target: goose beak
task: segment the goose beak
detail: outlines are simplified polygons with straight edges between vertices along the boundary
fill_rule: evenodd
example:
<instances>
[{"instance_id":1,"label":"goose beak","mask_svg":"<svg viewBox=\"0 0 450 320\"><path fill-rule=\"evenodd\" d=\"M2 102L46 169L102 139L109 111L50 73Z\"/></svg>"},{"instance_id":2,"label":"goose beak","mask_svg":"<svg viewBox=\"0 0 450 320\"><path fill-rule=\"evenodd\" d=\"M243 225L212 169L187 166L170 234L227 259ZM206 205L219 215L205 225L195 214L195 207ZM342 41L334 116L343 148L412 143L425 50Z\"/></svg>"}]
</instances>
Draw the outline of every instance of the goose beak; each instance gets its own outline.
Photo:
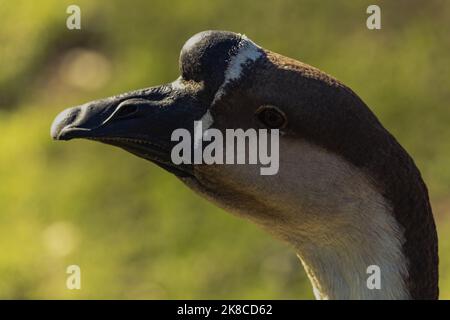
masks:
<instances>
[{"instance_id":1,"label":"goose beak","mask_svg":"<svg viewBox=\"0 0 450 320\"><path fill-rule=\"evenodd\" d=\"M174 165L170 157L171 149L176 142L171 140L172 131L182 127L192 133L193 129L193 122L201 117L206 111L206 107L200 104L195 92L172 88L171 84L145 89L94 101L64 110L55 119L51 127L51 137L56 140L68 140L80 138L95 140L119 147L140 157L154 162L167 170L180 176L192 174L192 168L188 165Z\"/></svg>"}]
</instances>

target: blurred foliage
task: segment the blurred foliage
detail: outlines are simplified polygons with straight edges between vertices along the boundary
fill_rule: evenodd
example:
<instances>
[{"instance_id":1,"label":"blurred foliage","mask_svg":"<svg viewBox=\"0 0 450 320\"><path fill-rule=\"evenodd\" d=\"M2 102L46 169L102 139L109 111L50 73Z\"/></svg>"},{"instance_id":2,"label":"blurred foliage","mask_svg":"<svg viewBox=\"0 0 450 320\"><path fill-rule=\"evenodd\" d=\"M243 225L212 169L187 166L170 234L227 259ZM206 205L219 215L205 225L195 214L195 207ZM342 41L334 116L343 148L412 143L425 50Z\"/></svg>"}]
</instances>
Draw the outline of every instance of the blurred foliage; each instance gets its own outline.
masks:
<instances>
[{"instance_id":1,"label":"blurred foliage","mask_svg":"<svg viewBox=\"0 0 450 320\"><path fill-rule=\"evenodd\" d=\"M14 1L0 0L0 148L0 298L312 298L310 286L293 251L250 224L224 212L195 195L171 175L142 160L110 147L83 141L74 141L67 144L52 142L49 137L49 127L55 115L64 108L93 99L173 80L178 76L178 53L184 42L196 32L209 29L221 29L244 33L262 46L313 65L333 75L354 89L368 104L416 160L429 187L439 230L441 269L441 298L450 298L450 199L450 111L450 66L449 59L450 1L375 1L382 7L382 31L370 31L365 27L366 7L374 1L305 1L295 0L258 2L245 0L195 1L184 0L172 1L75 1L82 9L82 30L67 30L66 25L66 7L75 2L66 0ZM66 290L66 267L71 264L80 264L82 272L82 291Z\"/></svg>"}]
</instances>

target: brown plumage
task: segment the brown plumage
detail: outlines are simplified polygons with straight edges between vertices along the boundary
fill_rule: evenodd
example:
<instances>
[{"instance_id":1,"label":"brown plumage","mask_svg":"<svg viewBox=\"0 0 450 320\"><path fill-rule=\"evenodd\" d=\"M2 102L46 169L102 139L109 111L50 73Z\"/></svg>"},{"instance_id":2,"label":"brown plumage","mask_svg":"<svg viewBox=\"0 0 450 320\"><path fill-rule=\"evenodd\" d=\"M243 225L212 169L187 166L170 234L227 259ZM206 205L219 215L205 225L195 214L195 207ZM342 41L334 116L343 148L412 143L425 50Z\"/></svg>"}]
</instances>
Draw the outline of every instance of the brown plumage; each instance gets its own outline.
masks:
<instances>
[{"instance_id":1,"label":"brown plumage","mask_svg":"<svg viewBox=\"0 0 450 320\"><path fill-rule=\"evenodd\" d=\"M52 126L52 136L56 139L88 138L114 145L155 163L174 174L190 187L230 211L253 221L295 247L313 284L318 298L393 298L434 299L438 298L438 259L436 230L426 188L419 171L408 154L353 91L332 77L311 66L261 48L245 37L231 32L207 31L192 37L182 49L180 60L181 77L171 84L132 92L69 109L60 114ZM252 166L188 164L175 165L170 158L170 150L174 144L170 139L171 132L178 127L192 131L192 122L209 116L210 126L223 132L229 128L263 128L267 125L257 116L260 109L269 105L281 113L286 120L280 128L280 171L278 175L261 177ZM382 264L385 279L389 279L380 292L371 291L364 285L365 269L372 262Z\"/></svg>"}]
</instances>

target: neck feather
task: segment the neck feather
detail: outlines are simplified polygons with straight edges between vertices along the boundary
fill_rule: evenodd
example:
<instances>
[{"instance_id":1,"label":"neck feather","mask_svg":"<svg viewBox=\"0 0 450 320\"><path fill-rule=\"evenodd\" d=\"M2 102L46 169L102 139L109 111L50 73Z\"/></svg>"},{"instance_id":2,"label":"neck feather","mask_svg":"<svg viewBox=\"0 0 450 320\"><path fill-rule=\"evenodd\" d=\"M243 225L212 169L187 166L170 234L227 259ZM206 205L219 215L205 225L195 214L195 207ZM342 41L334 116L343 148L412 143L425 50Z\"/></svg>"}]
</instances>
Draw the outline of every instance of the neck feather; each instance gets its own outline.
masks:
<instances>
[{"instance_id":1,"label":"neck feather","mask_svg":"<svg viewBox=\"0 0 450 320\"><path fill-rule=\"evenodd\" d=\"M261 178L253 166L205 166L197 174L201 183L194 184L186 183L226 209L256 223L274 235L291 244L296 250L312 283L317 299L431 299L437 297L437 243L435 230L427 195L417 171L408 159L395 155L394 159L406 159L408 166L397 165L398 171L379 172L368 165L369 170L357 167L344 158L305 141L282 139L279 144L284 156L280 161L280 173L274 178ZM380 288L367 287L368 280L373 273L367 273L370 266L379 267ZM393 167L386 164L383 168Z\"/></svg>"},{"instance_id":2,"label":"neck feather","mask_svg":"<svg viewBox=\"0 0 450 320\"><path fill-rule=\"evenodd\" d=\"M323 235L321 241L304 243L300 241L297 249L298 255L312 284L316 299L411 299L405 280L408 278L408 262L402 251L402 247L404 240L403 232L389 211L382 206L370 205L360 214L359 225L343 225L336 228L334 232L328 235L329 239Z\"/></svg>"}]
</instances>

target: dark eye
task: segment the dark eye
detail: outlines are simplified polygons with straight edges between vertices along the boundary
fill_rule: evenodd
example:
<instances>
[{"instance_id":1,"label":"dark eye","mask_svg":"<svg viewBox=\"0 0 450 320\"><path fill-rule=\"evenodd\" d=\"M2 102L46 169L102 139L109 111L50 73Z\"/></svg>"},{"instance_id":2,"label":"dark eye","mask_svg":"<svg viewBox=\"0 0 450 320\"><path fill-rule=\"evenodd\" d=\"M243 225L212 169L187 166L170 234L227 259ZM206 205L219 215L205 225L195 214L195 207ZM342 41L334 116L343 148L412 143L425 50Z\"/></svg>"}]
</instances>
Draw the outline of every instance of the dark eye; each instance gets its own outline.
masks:
<instances>
[{"instance_id":1,"label":"dark eye","mask_svg":"<svg viewBox=\"0 0 450 320\"><path fill-rule=\"evenodd\" d=\"M263 124L269 128L274 129L279 129L285 127L287 123L287 119L285 114L275 106L261 106L256 112L257 117Z\"/></svg>"}]
</instances>

